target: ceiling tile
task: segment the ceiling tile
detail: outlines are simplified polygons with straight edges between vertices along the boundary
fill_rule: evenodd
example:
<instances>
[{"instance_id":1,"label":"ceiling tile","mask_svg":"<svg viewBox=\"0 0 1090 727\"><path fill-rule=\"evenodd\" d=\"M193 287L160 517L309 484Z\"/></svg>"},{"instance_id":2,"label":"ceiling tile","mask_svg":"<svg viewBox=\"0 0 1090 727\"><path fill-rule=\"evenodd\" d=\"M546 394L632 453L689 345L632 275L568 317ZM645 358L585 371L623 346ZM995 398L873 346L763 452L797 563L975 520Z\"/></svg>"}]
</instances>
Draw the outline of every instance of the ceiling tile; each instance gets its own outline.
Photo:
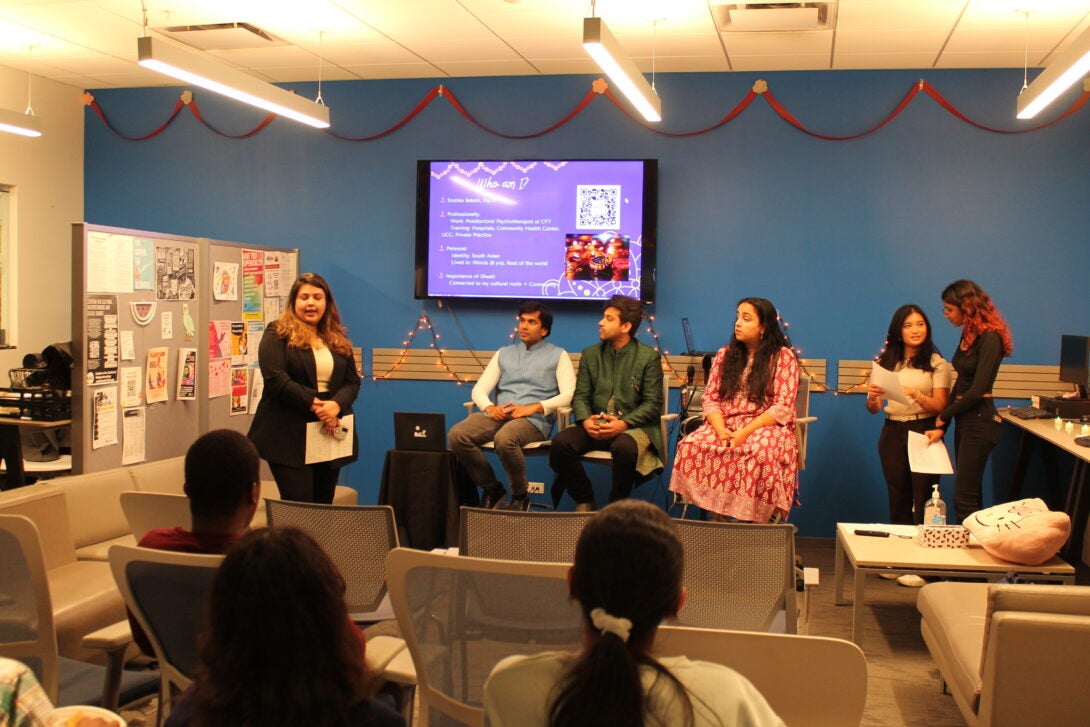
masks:
<instances>
[{"instance_id":1,"label":"ceiling tile","mask_svg":"<svg viewBox=\"0 0 1090 727\"><path fill-rule=\"evenodd\" d=\"M502 76L539 75L539 71L532 65L522 60L508 60L504 61L452 62L442 62L435 64L452 77L469 77Z\"/></svg>"},{"instance_id":2,"label":"ceiling tile","mask_svg":"<svg viewBox=\"0 0 1090 727\"><path fill-rule=\"evenodd\" d=\"M833 68L839 70L878 69L927 69L932 67L937 54L925 52L915 53L908 52L870 53L857 54L853 53L842 53L838 51L834 59Z\"/></svg>"},{"instance_id":3,"label":"ceiling tile","mask_svg":"<svg viewBox=\"0 0 1090 727\"><path fill-rule=\"evenodd\" d=\"M957 21L963 5L962 0L839 0L837 15L837 30L922 30L948 32Z\"/></svg>"},{"instance_id":4,"label":"ceiling tile","mask_svg":"<svg viewBox=\"0 0 1090 727\"><path fill-rule=\"evenodd\" d=\"M838 56L842 54L887 53L916 53L929 52L935 55L941 50L947 39L946 33L939 31L920 32L902 31L841 31L836 32L835 51Z\"/></svg>"},{"instance_id":5,"label":"ceiling tile","mask_svg":"<svg viewBox=\"0 0 1090 727\"><path fill-rule=\"evenodd\" d=\"M419 78L442 77L442 73L433 66L426 63L409 63L407 64L388 64L368 65L364 64L348 66L347 69L365 79L400 79Z\"/></svg>"},{"instance_id":6,"label":"ceiling tile","mask_svg":"<svg viewBox=\"0 0 1090 727\"><path fill-rule=\"evenodd\" d=\"M425 60L435 63L470 62L475 61L511 61L518 60L517 54L508 45L495 38L483 40L459 40L416 42L405 42L405 47Z\"/></svg>"},{"instance_id":7,"label":"ceiling tile","mask_svg":"<svg viewBox=\"0 0 1090 727\"><path fill-rule=\"evenodd\" d=\"M722 35L727 52L732 58L736 55L783 55L787 57L797 57L830 52L834 34L830 31L782 33L727 33Z\"/></svg>"},{"instance_id":8,"label":"ceiling tile","mask_svg":"<svg viewBox=\"0 0 1090 727\"><path fill-rule=\"evenodd\" d=\"M732 54L730 60L734 71L739 72L797 70L829 70L829 59L827 55L784 55L770 56L748 55L736 56Z\"/></svg>"}]
</instances>

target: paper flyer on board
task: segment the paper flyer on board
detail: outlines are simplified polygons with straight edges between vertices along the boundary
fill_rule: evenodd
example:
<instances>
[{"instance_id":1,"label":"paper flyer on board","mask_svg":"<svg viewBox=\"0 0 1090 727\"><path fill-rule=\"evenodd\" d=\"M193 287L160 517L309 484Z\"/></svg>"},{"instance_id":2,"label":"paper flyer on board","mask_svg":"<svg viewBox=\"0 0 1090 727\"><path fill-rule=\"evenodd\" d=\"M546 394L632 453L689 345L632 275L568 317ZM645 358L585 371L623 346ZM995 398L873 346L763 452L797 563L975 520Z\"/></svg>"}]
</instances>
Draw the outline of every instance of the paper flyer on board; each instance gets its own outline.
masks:
<instances>
[{"instance_id":1,"label":"paper flyer on board","mask_svg":"<svg viewBox=\"0 0 1090 727\"><path fill-rule=\"evenodd\" d=\"M169 397L167 382L168 382L168 347L154 347L148 349L146 369L146 397L147 403L166 402Z\"/></svg>"},{"instance_id":2,"label":"paper flyer on board","mask_svg":"<svg viewBox=\"0 0 1090 727\"><path fill-rule=\"evenodd\" d=\"M117 432L118 425L117 420L118 409L117 405L118 391L117 387L103 387L95 390L92 401L92 449L97 449L118 443Z\"/></svg>"},{"instance_id":3,"label":"paper flyer on board","mask_svg":"<svg viewBox=\"0 0 1090 727\"><path fill-rule=\"evenodd\" d=\"M248 330L245 322L241 321L231 321L231 336L230 353L232 366L239 366L244 364L248 355Z\"/></svg>"},{"instance_id":4,"label":"paper flyer on board","mask_svg":"<svg viewBox=\"0 0 1090 727\"><path fill-rule=\"evenodd\" d=\"M86 362L85 367L87 384L94 385L117 382L120 338L119 331L118 301L116 296L109 295L103 296L87 296L86 309Z\"/></svg>"},{"instance_id":5,"label":"paper flyer on board","mask_svg":"<svg viewBox=\"0 0 1090 727\"><path fill-rule=\"evenodd\" d=\"M230 395L231 391L230 358L224 358L222 359L210 360L208 364L208 398L213 398Z\"/></svg>"},{"instance_id":6,"label":"paper flyer on board","mask_svg":"<svg viewBox=\"0 0 1090 727\"><path fill-rule=\"evenodd\" d=\"M120 372L120 404L123 408L139 406L142 402L143 390L143 369L137 365L132 367L121 367Z\"/></svg>"},{"instance_id":7,"label":"paper flyer on board","mask_svg":"<svg viewBox=\"0 0 1090 727\"><path fill-rule=\"evenodd\" d=\"M264 253L264 296L271 298L277 298L288 294L289 290L282 290L281 283L281 257L282 253L278 251L269 251Z\"/></svg>"},{"instance_id":8,"label":"paper flyer on board","mask_svg":"<svg viewBox=\"0 0 1090 727\"><path fill-rule=\"evenodd\" d=\"M218 301L233 301L238 299L238 276L239 264L220 261L215 261L213 265L213 291L214 299Z\"/></svg>"},{"instance_id":9,"label":"paper flyer on board","mask_svg":"<svg viewBox=\"0 0 1090 727\"><path fill-rule=\"evenodd\" d=\"M122 431L123 443L121 465L128 465L146 461L146 410L142 407L130 409L125 409L122 413Z\"/></svg>"},{"instance_id":10,"label":"paper flyer on board","mask_svg":"<svg viewBox=\"0 0 1090 727\"><path fill-rule=\"evenodd\" d=\"M134 291L151 291L155 289L154 241L148 238L133 238L133 253L132 260L133 276L132 287Z\"/></svg>"},{"instance_id":11,"label":"paper flyer on board","mask_svg":"<svg viewBox=\"0 0 1090 727\"><path fill-rule=\"evenodd\" d=\"M133 293L134 275L133 238L128 235L115 234L89 230L86 235L87 245L87 254L85 259L87 264L87 293Z\"/></svg>"},{"instance_id":12,"label":"paper flyer on board","mask_svg":"<svg viewBox=\"0 0 1090 727\"><path fill-rule=\"evenodd\" d=\"M263 394L263 378L259 369L255 368L251 374L251 390L249 406L249 411L255 412Z\"/></svg>"},{"instance_id":13,"label":"paper flyer on board","mask_svg":"<svg viewBox=\"0 0 1090 727\"><path fill-rule=\"evenodd\" d=\"M248 321L260 320L263 314L264 282L264 253L259 250L251 250L243 249L242 254L242 319Z\"/></svg>"},{"instance_id":14,"label":"paper flyer on board","mask_svg":"<svg viewBox=\"0 0 1090 727\"><path fill-rule=\"evenodd\" d=\"M250 369L245 367L231 369L231 391L230 414L232 416L248 413L249 395Z\"/></svg>"},{"instance_id":15,"label":"paper flyer on board","mask_svg":"<svg viewBox=\"0 0 1090 727\"><path fill-rule=\"evenodd\" d=\"M197 399L196 388L196 379L197 363L196 358L197 350L193 348L181 348L178 352L178 378L176 390L176 400L193 400Z\"/></svg>"},{"instance_id":16,"label":"paper flyer on board","mask_svg":"<svg viewBox=\"0 0 1090 727\"><path fill-rule=\"evenodd\" d=\"M195 277L195 249L164 245L156 245L155 250L155 275L157 283L156 296L157 300L192 300L196 298Z\"/></svg>"},{"instance_id":17,"label":"paper flyer on board","mask_svg":"<svg viewBox=\"0 0 1090 727\"><path fill-rule=\"evenodd\" d=\"M209 359L229 358L231 355L231 322L226 320L214 320L208 322L208 355Z\"/></svg>"}]
</instances>

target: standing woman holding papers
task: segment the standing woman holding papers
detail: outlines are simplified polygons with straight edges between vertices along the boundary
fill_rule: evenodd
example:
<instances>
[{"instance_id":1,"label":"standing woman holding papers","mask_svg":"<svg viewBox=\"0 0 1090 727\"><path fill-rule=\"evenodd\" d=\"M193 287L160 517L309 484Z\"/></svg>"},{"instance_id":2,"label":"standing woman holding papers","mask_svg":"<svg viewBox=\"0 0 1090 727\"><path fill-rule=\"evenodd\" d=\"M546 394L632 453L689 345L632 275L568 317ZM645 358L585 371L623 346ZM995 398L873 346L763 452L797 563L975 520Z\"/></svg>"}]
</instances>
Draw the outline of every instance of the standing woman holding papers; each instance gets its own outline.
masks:
<instances>
[{"instance_id":1,"label":"standing woman holding papers","mask_svg":"<svg viewBox=\"0 0 1090 727\"><path fill-rule=\"evenodd\" d=\"M360 380L352 349L328 283L316 273L303 273L293 284L287 306L278 320L268 326L260 344L259 360L265 388L248 435L268 463L283 499L327 504L332 502L340 467L356 460L358 445L352 414L352 405L359 391ZM319 455L308 463L307 451L348 449L345 439L351 442L351 451L330 459Z\"/></svg>"},{"instance_id":2,"label":"standing woman holding papers","mask_svg":"<svg viewBox=\"0 0 1090 727\"><path fill-rule=\"evenodd\" d=\"M882 401L885 396L885 422L878 443L878 449L889 498L890 524L921 524L923 519L924 506L939 476L931 474L915 474L909 469L908 442L910 431L922 434L935 428L935 416L947 406L952 380L952 368L933 345L929 321L921 307L907 303L896 310L889 325L884 349L876 361L877 366L896 373L908 403L902 403L888 397L884 389L873 383L869 387L866 402L866 409L873 414L882 409Z\"/></svg>"},{"instance_id":3,"label":"standing woman holding papers","mask_svg":"<svg viewBox=\"0 0 1090 727\"><path fill-rule=\"evenodd\" d=\"M999 440L1001 421L992 399L992 390L1002 358L1011 355L1013 344L1009 327L986 293L972 280L956 280L943 290L944 316L956 327L962 328L960 343L952 361L957 377L951 402L941 411L936 421L937 429L927 433L933 442L941 438L950 421L956 422L954 443L956 476L955 483L954 506L958 523L982 508L982 481L989 454Z\"/></svg>"}]
</instances>

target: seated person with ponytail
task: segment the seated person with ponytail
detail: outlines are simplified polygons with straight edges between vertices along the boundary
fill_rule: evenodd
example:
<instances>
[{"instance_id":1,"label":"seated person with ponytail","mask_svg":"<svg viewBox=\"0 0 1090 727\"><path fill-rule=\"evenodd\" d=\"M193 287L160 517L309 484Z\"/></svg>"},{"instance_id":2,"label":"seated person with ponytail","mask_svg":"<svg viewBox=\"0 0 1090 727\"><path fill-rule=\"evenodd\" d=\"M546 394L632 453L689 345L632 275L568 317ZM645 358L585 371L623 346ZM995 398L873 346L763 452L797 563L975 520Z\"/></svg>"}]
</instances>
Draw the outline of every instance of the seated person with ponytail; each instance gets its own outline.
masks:
<instances>
[{"instance_id":1,"label":"seated person with ponytail","mask_svg":"<svg viewBox=\"0 0 1090 727\"><path fill-rule=\"evenodd\" d=\"M675 616L684 602L683 549L674 524L664 512L647 502L627 499L614 502L588 522L579 539L569 578L571 595L582 605L586 628L583 650L578 654L551 652L506 658L496 665L484 687L484 725L492 727L549 727L675 725L686 727L780 726L784 724L753 685L741 675L725 666L678 657L652 657L657 627L663 619Z\"/></svg>"}]
</instances>

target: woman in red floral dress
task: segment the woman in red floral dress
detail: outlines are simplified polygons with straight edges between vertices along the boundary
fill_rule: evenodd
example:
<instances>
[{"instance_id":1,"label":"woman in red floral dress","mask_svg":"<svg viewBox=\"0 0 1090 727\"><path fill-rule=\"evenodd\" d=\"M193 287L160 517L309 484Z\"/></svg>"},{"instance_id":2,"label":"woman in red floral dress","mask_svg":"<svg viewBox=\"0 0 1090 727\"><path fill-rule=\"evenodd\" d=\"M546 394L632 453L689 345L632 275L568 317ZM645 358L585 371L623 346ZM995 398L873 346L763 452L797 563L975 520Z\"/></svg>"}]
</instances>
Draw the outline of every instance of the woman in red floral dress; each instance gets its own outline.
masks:
<instances>
[{"instance_id":1,"label":"woman in red floral dress","mask_svg":"<svg viewBox=\"0 0 1090 727\"><path fill-rule=\"evenodd\" d=\"M797 483L797 446L794 424L799 365L772 303L762 298L746 298L738 303L733 335L727 347L718 350L703 397L704 424L679 442L670 488L713 515L713 519L765 523L786 519L793 504Z\"/></svg>"}]
</instances>

